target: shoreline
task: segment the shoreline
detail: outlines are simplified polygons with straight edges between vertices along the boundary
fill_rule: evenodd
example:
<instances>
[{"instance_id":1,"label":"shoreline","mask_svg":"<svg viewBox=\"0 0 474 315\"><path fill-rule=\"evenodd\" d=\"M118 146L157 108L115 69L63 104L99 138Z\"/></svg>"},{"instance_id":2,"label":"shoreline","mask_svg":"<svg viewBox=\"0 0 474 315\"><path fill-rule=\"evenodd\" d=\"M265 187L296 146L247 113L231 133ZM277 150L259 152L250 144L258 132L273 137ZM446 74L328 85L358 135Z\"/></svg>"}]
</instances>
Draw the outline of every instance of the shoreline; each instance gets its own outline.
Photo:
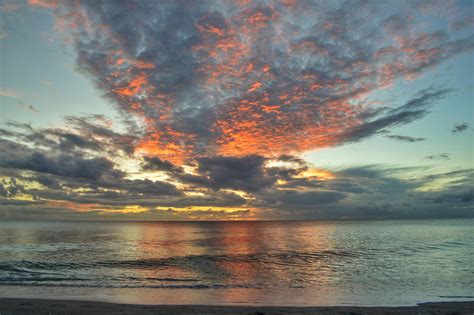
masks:
<instances>
[{"instance_id":1,"label":"shoreline","mask_svg":"<svg viewBox=\"0 0 474 315\"><path fill-rule=\"evenodd\" d=\"M119 314L260 314L366 314L474 314L474 301L456 302L430 302L420 303L414 306L304 306L300 307L292 306L264 306L238 305L234 306L200 305L154 305L114 303L94 301L65 300L53 299L7 298L0 298L0 314Z\"/></svg>"}]
</instances>

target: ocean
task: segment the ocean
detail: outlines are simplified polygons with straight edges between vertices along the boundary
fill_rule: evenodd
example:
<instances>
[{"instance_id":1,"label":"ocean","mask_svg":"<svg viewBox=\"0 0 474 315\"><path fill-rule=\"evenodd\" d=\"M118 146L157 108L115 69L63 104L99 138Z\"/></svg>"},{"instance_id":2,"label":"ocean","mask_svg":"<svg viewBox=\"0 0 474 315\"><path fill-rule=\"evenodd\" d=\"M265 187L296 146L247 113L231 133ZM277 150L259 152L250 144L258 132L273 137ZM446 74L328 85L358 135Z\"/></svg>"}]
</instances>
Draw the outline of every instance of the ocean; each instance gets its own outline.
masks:
<instances>
[{"instance_id":1,"label":"ocean","mask_svg":"<svg viewBox=\"0 0 474 315\"><path fill-rule=\"evenodd\" d=\"M418 302L437 301L474 300L474 219L440 219L434 220L366 221L319 222L315 221L267 222L32 222L8 221L0 222L0 297L21 297L91 299L116 302L150 304L209 304L222 305L245 304L275 305L411 305Z\"/></svg>"}]
</instances>

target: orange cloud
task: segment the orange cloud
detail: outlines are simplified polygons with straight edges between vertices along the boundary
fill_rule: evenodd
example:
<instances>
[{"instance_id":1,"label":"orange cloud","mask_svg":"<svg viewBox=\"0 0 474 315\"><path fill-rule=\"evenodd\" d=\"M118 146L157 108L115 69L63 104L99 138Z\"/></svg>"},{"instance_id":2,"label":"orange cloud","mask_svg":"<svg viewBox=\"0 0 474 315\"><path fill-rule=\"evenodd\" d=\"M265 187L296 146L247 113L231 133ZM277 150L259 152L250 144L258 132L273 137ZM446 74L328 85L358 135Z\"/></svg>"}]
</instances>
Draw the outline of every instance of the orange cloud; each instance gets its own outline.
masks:
<instances>
[{"instance_id":1,"label":"orange cloud","mask_svg":"<svg viewBox=\"0 0 474 315\"><path fill-rule=\"evenodd\" d=\"M112 2L110 10L123 13L124 27L117 25L108 13L86 3L75 2L62 4L66 8L60 17L62 28L68 29L80 52L79 65L90 74L95 84L117 103L122 112L143 120L143 136L135 148L138 154L156 156L178 163L200 156L220 154L241 156L251 154L274 156L284 153L298 153L351 141L348 133L378 117L379 112L366 97L376 90L390 87L399 78L412 79L431 66L473 47L470 39L452 40L446 34L415 27L415 18L395 14L387 19L384 9L375 2L360 8L356 17L352 7L308 6L302 2L284 0L260 4L250 1L224 2L216 6L203 2L192 2L178 9L172 1L152 9L135 3L133 10L122 2ZM30 0L30 4L55 7L56 1ZM381 14L374 22L360 17ZM174 14L182 12L183 21ZM395 13L401 8L392 8ZM155 16L164 17L158 21Z\"/></svg>"},{"instance_id":2,"label":"orange cloud","mask_svg":"<svg viewBox=\"0 0 474 315\"><path fill-rule=\"evenodd\" d=\"M50 9L55 9L58 7L58 3L57 0L28 0L28 4L32 6Z\"/></svg>"}]
</instances>

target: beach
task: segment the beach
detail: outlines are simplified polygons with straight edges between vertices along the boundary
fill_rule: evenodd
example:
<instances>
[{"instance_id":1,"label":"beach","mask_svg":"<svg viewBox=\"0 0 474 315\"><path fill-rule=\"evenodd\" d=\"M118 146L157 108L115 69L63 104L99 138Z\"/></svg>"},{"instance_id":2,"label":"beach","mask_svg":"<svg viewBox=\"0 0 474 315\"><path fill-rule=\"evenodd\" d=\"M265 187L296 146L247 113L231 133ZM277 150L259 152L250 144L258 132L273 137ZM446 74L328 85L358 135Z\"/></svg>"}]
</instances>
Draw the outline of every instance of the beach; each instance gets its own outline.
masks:
<instances>
[{"instance_id":1,"label":"beach","mask_svg":"<svg viewBox=\"0 0 474 315\"><path fill-rule=\"evenodd\" d=\"M4 315L13 314L474 314L474 302L448 302L422 303L415 306L385 307L340 306L298 307L270 306L219 306L197 305L150 305L120 304L90 301L26 299L4 298L0 300L0 314Z\"/></svg>"}]
</instances>

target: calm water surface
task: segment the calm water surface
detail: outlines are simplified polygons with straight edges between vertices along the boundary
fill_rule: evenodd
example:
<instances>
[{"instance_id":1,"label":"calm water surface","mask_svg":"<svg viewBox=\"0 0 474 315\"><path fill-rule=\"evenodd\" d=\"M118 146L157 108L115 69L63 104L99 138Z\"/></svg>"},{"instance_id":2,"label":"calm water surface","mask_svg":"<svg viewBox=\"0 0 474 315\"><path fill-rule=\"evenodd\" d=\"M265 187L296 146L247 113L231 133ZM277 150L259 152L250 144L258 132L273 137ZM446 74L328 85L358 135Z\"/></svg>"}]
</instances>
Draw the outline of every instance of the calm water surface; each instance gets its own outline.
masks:
<instances>
[{"instance_id":1,"label":"calm water surface","mask_svg":"<svg viewBox=\"0 0 474 315\"><path fill-rule=\"evenodd\" d=\"M0 222L0 296L19 296L85 298L133 303L260 304L321 305L349 304L392 305L412 304L417 302L445 300L474 300L474 219L455 220L368 221L346 222L216 222L190 223L154 222L150 223L128 222Z\"/></svg>"}]
</instances>

